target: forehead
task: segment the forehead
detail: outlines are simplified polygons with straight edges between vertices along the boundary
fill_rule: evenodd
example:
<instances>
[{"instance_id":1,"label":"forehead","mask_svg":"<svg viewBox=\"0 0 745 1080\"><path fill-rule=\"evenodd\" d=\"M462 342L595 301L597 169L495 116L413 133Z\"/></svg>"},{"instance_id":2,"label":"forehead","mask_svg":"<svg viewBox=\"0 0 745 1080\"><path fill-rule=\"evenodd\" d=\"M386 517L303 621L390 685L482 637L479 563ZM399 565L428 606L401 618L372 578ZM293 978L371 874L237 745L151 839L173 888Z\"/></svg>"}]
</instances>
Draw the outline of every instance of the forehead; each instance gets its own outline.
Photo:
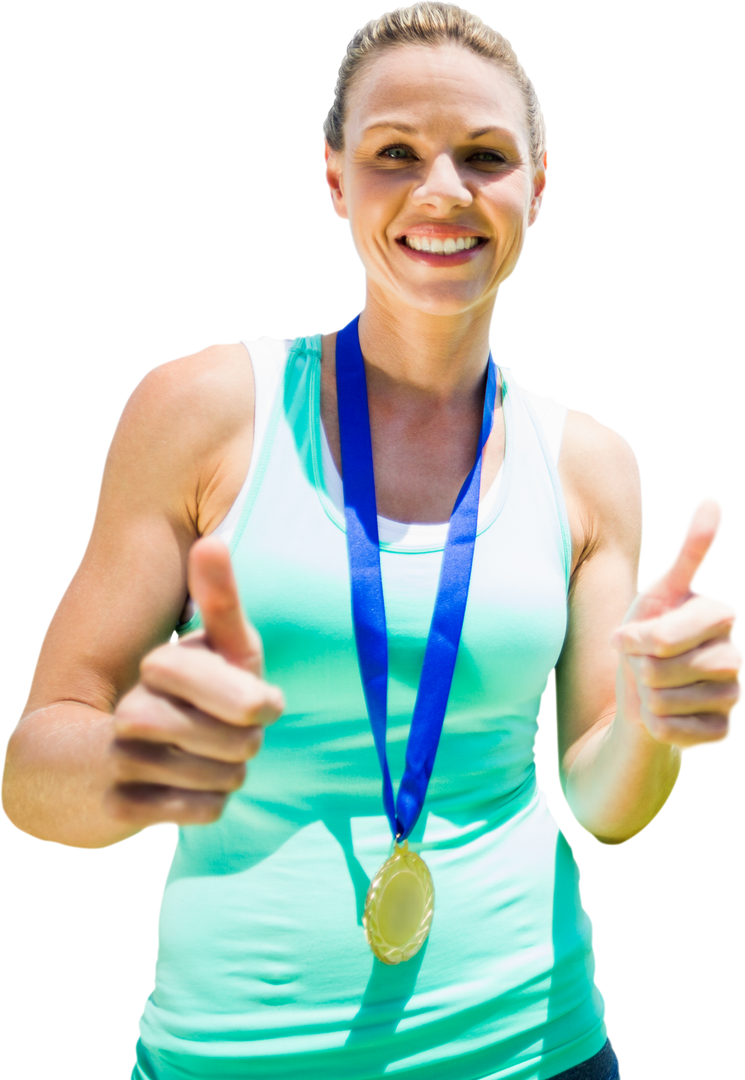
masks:
<instances>
[{"instance_id":1,"label":"forehead","mask_svg":"<svg viewBox=\"0 0 745 1080\"><path fill-rule=\"evenodd\" d=\"M513 78L494 62L456 43L440 45L401 45L382 49L365 62L352 83L347 103L345 126L346 136L356 143L372 125L383 122L397 122L430 131L445 129L479 130L494 126L513 130L516 137L527 144L528 136L523 97Z\"/></svg>"}]
</instances>

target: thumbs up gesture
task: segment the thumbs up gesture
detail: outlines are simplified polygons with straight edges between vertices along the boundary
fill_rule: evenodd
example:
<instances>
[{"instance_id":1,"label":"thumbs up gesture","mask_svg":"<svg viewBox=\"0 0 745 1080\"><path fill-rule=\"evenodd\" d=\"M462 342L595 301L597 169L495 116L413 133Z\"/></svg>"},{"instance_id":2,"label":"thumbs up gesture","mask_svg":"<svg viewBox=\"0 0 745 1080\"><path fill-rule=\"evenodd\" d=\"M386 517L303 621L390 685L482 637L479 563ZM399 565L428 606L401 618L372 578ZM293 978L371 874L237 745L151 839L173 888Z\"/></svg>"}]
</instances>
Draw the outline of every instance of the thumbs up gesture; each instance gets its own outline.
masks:
<instances>
[{"instance_id":1,"label":"thumbs up gesture","mask_svg":"<svg viewBox=\"0 0 745 1080\"><path fill-rule=\"evenodd\" d=\"M727 734L729 713L739 697L737 677L741 658L729 638L735 615L727 606L692 593L691 581L713 541L720 521L717 504L706 502L697 510L679 555L668 573L634 601L623 625L613 634L611 642L621 655L616 689L619 711L631 722L643 726L656 741L681 748L722 738Z\"/></svg>"},{"instance_id":2,"label":"thumbs up gesture","mask_svg":"<svg viewBox=\"0 0 745 1080\"><path fill-rule=\"evenodd\" d=\"M204 628L176 643L158 646L141 661L139 682L119 703L114 714L114 783L106 795L108 810L118 819L139 827L163 821L190 824L214 822L220 815L229 794L244 784L247 760L256 755L262 746L264 727L277 719L285 706L280 690L264 681L261 639L242 612L227 547L215 538L204 538L194 543L188 558L188 589L201 611Z\"/></svg>"}]
</instances>

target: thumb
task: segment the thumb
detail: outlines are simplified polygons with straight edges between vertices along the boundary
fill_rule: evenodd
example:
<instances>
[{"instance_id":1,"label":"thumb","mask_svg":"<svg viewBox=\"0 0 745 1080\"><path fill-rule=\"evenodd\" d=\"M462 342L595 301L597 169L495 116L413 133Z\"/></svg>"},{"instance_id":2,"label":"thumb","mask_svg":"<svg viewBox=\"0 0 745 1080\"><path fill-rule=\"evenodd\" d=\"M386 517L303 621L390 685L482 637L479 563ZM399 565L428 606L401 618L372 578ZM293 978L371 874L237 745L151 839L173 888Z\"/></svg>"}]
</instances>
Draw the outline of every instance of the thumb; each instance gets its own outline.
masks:
<instances>
[{"instance_id":1,"label":"thumb","mask_svg":"<svg viewBox=\"0 0 745 1080\"><path fill-rule=\"evenodd\" d=\"M260 636L243 613L227 546L215 537L204 537L194 543L189 553L187 575L189 593L199 607L207 640L211 648L232 664L261 676L263 668L263 653Z\"/></svg>"},{"instance_id":2,"label":"thumb","mask_svg":"<svg viewBox=\"0 0 745 1080\"><path fill-rule=\"evenodd\" d=\"M690 596L692 580L716 536L721 516L719 506L714 502L709 500L701 504L696 511L681 549L674 564L668 572L647 594L667 602L672 606L676 606Z\"/></svg>"}]
</instances>

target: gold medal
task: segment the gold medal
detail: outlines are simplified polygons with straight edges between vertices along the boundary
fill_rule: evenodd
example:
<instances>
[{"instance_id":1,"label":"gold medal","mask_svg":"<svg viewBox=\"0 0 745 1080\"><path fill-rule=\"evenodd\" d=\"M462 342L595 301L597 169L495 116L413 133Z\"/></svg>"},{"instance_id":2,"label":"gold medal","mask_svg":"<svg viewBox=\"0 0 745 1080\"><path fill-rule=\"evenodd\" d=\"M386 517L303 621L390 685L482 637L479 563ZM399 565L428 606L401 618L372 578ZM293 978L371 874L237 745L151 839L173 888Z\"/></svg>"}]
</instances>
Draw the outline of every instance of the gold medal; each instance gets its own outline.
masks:
<instances>
[{"instance_id":1,"label":"gold medal","mask_svg":"<svg viewBox=\"0 0 745 1080\"><path fill-rule=\"evenodd\" d=\"M383 779L383 804L393 837L408 837L422 812L442 730L463 627L477 532L483 450L492 429L497 390L497 368L489 354L481 427L476 460L460 490L450 519L429 632L406 746L405 765L396 797L387 760L386 741L388 717L388 640L380 556L374 465L369 419L367 378L358 333L359 316L336 335L336 384L353 626L364 698ZM370 882L363 918L365 934L374 954L384 963L395 965L417 954L428 935L433 917L434 891L430 871L404 840Z\"/></svg>"},{"instance_id":2,"label":"gold medal","mask_svg":"<svg viewBox=\"0 0 745 1080\"><path fill-rule=\"evenodd\" d=\"M401 845L396 844L393 855L383 864L369 886L363 918L364 931L373 953L384 963L394 965L407 960L417 953L428 936L433 916L434 890L430 871L418 854L409 850L407 840Z\"/></svg>"}]
</instances>

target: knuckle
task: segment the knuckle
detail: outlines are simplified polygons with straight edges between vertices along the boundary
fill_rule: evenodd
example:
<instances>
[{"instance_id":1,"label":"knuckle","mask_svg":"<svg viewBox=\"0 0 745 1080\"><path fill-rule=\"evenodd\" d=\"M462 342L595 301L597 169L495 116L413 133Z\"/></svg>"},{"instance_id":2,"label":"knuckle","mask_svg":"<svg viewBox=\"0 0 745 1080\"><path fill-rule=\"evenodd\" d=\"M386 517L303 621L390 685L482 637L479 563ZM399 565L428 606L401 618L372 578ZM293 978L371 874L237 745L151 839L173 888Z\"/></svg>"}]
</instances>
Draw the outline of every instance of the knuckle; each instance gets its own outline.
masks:
<instances>
[{"instance_id":1,"label":"knuckle","mask_svg":"<svg viewBox=\"0 0 745 1080\"><path fill-rule=\"evenodd\" d=\"M239 790L243 785L245 781L247 770L245 763L241 763L232 767L231 772L228 778L228 788L231 792Z\"/></svg>"},{"instance_id":2,"label":"knuckle","mask_svg":"<svg viewBox=\"0 0 745 1080\"><path fill-rule=\"evenodd\" d=\"M118 707L114 715L114 730L116 735L121 738L143 737L151 726L148 722L146 714L144 716L138 707L129 704Z\"/></svg>"},{"instance_id":3,"label":"knuckle","mask_svg":"<svg viewBox=\"0 0 745 1080\"><path fill-rule=\"evenodd\" d=\"M169 807L168 818L180 827L195 824L209 824L218 818L210 812L214 809L214 803L208 803L202 799L198 801L191 798L181 800L180 805Z\"/></svg>"},{"instance_id":4,"label":"knuckle","mask_svg":"<svg viewBox=\"0 0 745 1080\"><path fill-rule=\"evenodd\" d=\"M262 728L257 726L250 726L240 731L239 746L239 753L242 761L255 757L262 747L264 738L264 733Z\"/></svg>"},{"instance_id":5,"label":"knuckle","mask_svg":"<svg viewBox=\"0 0 745 1080\"><path fill-rule=\"evenodd\" d=\"M205 792L181 792L181 800L182 808L180 816L182 824L211 824L217 820L225 807L228 798L229 792L203 791Z\"/></svg>"},{"instance_id":6,"label":"knuckle","mask_svg":"<svg viewBox=\"0 0 745 1080\"><path fill-rule=\"evenodd\" d=\"M726 604L717 601L713 603L713 612L719 624L731 627L734 623L736 618L736 614L733 608Z\"/></svg>"},{"instance_id":7,"label":"knuckle","mask_svg":"<svg viewBox=\"0 0 745 1080\"><path fill-rule=\"evenodd\" d=\"M274 686L265 685L265 693L258 713L263 723L274 723L282 714L285 708L284 698L280 690Z\"/></svg>"},{"instance_id":8,"label":"knuckle","mask_svg":"<svg viewBox=\"0 0 745 1080\"><path fill-rule=\"evenodd\" d=\"M154 649L141 660L139 668L142 681L147 684L149 680L155 680L164 673L170 670L175 647L167 643Z\"/></svg>"},{"instance_id":9,"label":"knuckle","mask_svg":"<svg viewBox=\"0 0 745 1080\"><path fill-rule=\"evenodd\" d=\"M121 738L140 739L147 740L152 738L154 734L160 727L159 719L155 709L153 700L147 695L132 695L130 700L124 699L116 709L114 715L114 729L117 736Z\"/></svg>"},{"instance_id":10,"label":"knuckle","mask_svg":"<svg viewBox=\"0 0 745 1080\"><path fill-rule=\"evenodd\" d=\"M667 705L666 696L662 690L650 688L645 697L645 705L650 714L656 718L659 718L666 715L667 711Z\"/></svg>"},{"instance_id":11,"label":"knuckle","mask_svg":"<svg viewBox=\"0 0 745 1080\"><path fill-rule=\"evenodd\" d=\"M678 636L675 627L661 619L652 637L655 653L658 657L665 658L669 658L675 655L678 644Z\"/></svg>"},{"instance_id":12,"label":"knuckle","mask_svg":"<svg viewBox=\"0 0 745 1080\"><path fill-rule=\"evenodd\" d=\"M733 687L731 684L723 687L719 703L719 710L728 716L732 716L739 709L743 702L743 697L741 692L741 687Z\"/></svg>"},{"instance_id":13,"label":"knuckle","mask_svg":"<svg viewBox=\"0 0 745 1080\"><path fill-rule=\"evenodd\" d=\"M639 677L642 684L647 687L653 687L658 680L659 666L659 662L655 657L647 656L643 656L639 658Z\"/></svg>"},{"instance_id":14,"label":"knuckle","mask_svg":"<svg viewBox=\"0 0 745 1080\"><path fill-rule=\"evenodd\" d=\"M241 696L240 711L240 715L242 723L248 725L254 724L257 716L261 711L264 704L264 697L258 680L253 680L244 689Z\"/></svg>"},{"instance_id":15,"label":"knuckle","mask_svg":"<svg viewBox=\"0 0 745 1080\"><path fill-rule=\"evenodd\" d=\"M217 821L222 814L227 799L227 795L220 793L210 793L209 797L200 799L193 804L188 815L190 821L196 824L211 824Z\"/></svg>"},{"instance_id":16,"label":"knuckle","mask_svg":"<svg viewBox=\"0 0 745 1080\"><path fill-rule=\"evenodd\" d=\"M730 613L730 618L734 620L735 625L739 625L740 621L743 617L743 613L737 605L732 603L732 600L724 600Z\"/></svg>"},{"instance_id":17,"label":"knuckle","mask_svg":"<svg viewBox=\"0 0 745 1080\"><path fill-rule=\"evenodd\" d=\"M671 647L672 631L667 626L662 619L654 619L645 624L641 624L639 630L629 639L630 645L630 651L636 653L636 657L639 661L644 657L654 660L662 658L666 658Z\"/></svg>"},{"instance_id":18,"label":"knuckle","mask_svg":"<svg viewBox=\"0 0 745 1080\"><path fill-rule=\"evenodd\" d=\"M695 669L700 672L702 679L717 679L721 681L736 681L740 670L741 662L741 654L731 641L719 639L705 643L695 650Z\"/></svg>"}]
</instances>

